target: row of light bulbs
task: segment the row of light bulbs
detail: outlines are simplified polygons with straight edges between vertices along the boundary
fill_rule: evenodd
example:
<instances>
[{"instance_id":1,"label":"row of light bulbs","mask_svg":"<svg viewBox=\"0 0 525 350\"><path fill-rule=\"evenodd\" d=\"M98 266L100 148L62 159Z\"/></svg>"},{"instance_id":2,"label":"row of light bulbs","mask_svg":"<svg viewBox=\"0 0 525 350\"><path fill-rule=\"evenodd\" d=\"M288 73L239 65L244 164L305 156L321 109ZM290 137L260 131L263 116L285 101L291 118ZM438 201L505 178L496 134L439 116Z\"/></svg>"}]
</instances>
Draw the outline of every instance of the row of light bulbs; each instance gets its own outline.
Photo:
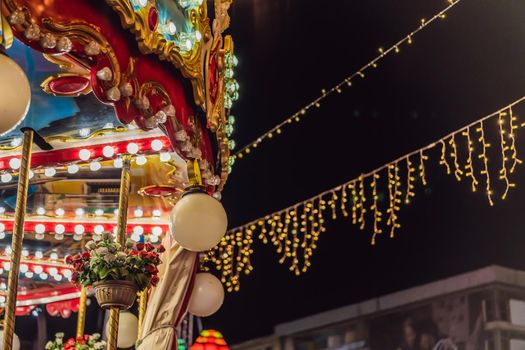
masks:
<instances>
[{"instance_id":1,"label":"row of light bulbs","mask_svg":"<svg viewBox=\"0 0 525 350\"><path fill-rule=\"evenodd\" d=\"M72 271L71 269L58 266L54 266L45 264L29 263L20 263L20 274L27 278L38 278L41 280L49 280L51 279L57 282L60 282L66 280L71 282ZM0 262L0 274L10 271L11 264L9 261ZM5 302L0 296L0 303ZM0 290L4 286L0 283Z\"/></svg>"}]
</instances>

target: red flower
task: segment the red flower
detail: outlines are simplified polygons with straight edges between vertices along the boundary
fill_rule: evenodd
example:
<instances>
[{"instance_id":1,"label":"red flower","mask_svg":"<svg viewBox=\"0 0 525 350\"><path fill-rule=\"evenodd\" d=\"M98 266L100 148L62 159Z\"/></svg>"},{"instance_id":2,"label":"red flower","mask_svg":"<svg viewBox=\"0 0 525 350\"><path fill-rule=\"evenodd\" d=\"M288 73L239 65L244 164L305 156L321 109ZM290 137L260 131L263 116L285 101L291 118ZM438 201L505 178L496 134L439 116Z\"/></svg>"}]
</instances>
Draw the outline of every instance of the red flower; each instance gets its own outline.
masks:
<instances>
[{"instance_id":1,"label":"red flower","mask_svg":"<svg viewBox=\"0 0 525 350\"><path fill-rule=\"evenodd\" d=\"M165 251L165 247L163 245L159 245L157 249L157 250L159 253L163 253Z\"/></svg>"},{"instance_id":2,"label":"red flower","mask_svg":"<svg viewBox=\"0 0 525 350\"><path fill-rule=\"evenodd\" d=\"M143 250L139 251L139 254L142 259L145 259L149 254L149 253Z\"/></svg>"},{"instance_id":3,"label":"red flower","mask_svg":"<svg viewBox=\"0 0 525 350\"><path fill-rule=\"evenodd\" d=\"M135 246L138 251L140 251L144 249L144 243L139 242L138 244L137 242Z\"/></svg>"},{"instance_id":4,"label":"red flower","mask_svg":"<svg viewBox=\"0 0 525 350\"><path fill-rule=\"evenodd\" d=\"M135 256L139 254L139 252L137 251L133 251L128 255L133 256Z\"/></svg>"},{"instance_id":5,"label":"red flower","mask_svg":"<svg viewBox=\"0 0 525 350\"><path fill-rule=\"evenodd\" d=\"M82 260L82 255L80 254L78 254L73 257L73 262L78 262Z\"/></svg>"},{"instance_id":6,"label":"red flower","mask_svg":"<svg viewBox=\"0 0 525 350\"><path fill-rule=\"evenodd\" d=\"M157 268L153 265L149 264L145 266L145 270L150 273L152 273L156 272Z\"/></svg>"},{"instance_id":7,"label":"red flower","mask_svg":"<svg viewBox=\"0 0 525 350\"><path fill-rule=\"evenodd\" d=\"M159 277L155 275L151 277L151 285L155 287L158 283L160 279L159 278Z\"/></svg>"},{"instance_id":8,"label":"red flower","mask_svg":"<svg viewBox=\"0 0 525 350\"><path fill-rule=\"evenodd\" d=\"M148 251L149 252L154 250L156 248L150 243L146 243L145 246L146 251Z\"/></svg>"},{"instance_id":9,"label":"red flower","mask_svg":"<svg viewBox=\"0 0 525 350\"><path fill-rule=\"evenodd\" d=\"M87 251L83 253L82 256L83 259L89 260L91 256L89 252L88 253Z\"/></svg>"},{"instance_id":10,"label":"red flower","mask_svg":"<svg viewBox=\"0 0 525 350\"><path fill-rule=\"evenodd\" d=\"M71 281L74 283L77 283L79 279L79 277L78 273L73 273L71 277Z\"/></svg>"},{"instance_id":11,"label":"red flower","mask_svg":"<svg viewBox=\"0 0 525 350\"><path fill-rule=\"evenodd\" d=\"M66 264L72 264L73 260L73 257L71 255L67 255L69 256L66 256L65 260Z\"/></svg>"}]
</instances>

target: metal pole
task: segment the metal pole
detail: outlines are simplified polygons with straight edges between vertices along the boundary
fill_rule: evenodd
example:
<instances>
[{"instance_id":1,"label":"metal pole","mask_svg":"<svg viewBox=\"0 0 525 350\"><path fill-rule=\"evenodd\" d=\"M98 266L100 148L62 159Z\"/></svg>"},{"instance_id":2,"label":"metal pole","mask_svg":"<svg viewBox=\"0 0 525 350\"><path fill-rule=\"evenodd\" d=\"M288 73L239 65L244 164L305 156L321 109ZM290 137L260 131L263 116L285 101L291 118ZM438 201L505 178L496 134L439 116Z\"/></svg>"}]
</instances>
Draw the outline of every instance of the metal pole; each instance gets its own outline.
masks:
<instances>
[{"instance_id":1,"label":"metal pole","mask_svg":"<svg viewBox=\"0 0 525 350\"><path fill-rule=\"evenodd\" d=\"M79 302L79 307L77 323L76 337L82 337L84 334L85 325L86 311L87 292L85 287L82 287L81 292L81 294Z\"/></svg>"},{"instance_id":2,"label":"metal pole","mask_svg":"<svg viewBox=\"0 0 525 350\"><path fill-rule=\"evenodd\" d=\"M138 316L138 334L141 335L142 333L143 324L147 306L148 298L148 289L145 290L141 292L140 293L139 301Z\"/></svg>"},{"instance_id":3,"label":"metal pole","mask_svg":"<svg viewBox=\"0 0 525 350\"><path fill-rule=\"evenodd\" d=\"M21 254L23 241L24 227L29 181L29 175L33 142L34 131L30 129L25 129L24 131L22 155L18 186L14 223L11 248L12 248L10 268L8 282L7 298L5 308L4 332L3 334L2 349L12 349L13 340L15 325L15 317L17 294Z\"/></svg>"},{"instance_id":4,"label":"metal pole","mask_svg":"<svg viewBox=\"0 0 525 350\"><path fill-rule=\"evenodd\" d=\"M125 245L126 239L127 215L128 211L129 195L131 183L130 167L131 161L131 157L127 155L123 157L123 164L121 178L121 182L119 202L119 208L117 232L117 240L121 245ZM110 313L108 339L108 350L116 350L117 348L118 331L119 323L119 308L111 308Z\"/></svg>"}]
</instances>

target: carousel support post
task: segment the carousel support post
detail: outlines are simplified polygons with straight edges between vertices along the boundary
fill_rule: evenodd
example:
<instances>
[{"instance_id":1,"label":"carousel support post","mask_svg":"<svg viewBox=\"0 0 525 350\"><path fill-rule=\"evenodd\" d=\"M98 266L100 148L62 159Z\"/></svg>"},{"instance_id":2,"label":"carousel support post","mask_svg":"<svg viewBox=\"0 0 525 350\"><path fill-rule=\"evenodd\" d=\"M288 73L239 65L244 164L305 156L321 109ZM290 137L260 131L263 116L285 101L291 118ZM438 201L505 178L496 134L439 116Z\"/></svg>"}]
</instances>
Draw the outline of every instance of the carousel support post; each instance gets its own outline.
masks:
<instances>
[{"instance_id":1,"label":"carousel support post","mask_svg":"<svg viewBox=\"0 0 525 350\"><path fill-rule=\"evenodd\" d=\"M19 273L24 230L24 224L28 192L29 180L29 175L34 135L34 130L28 128L23 130L23 145L16 204L14 223L11 246L12 250L10 268L8 280L7 300L5 306L5 312L4 329L2 345L2 349L12 349L15 324L15 316Z\"/></svg>"},{"instance_id":2,"label":"carousel support post","mask_svg":"<svg viewBox=\"0 0 525 350\"><path fill-rule=\"evenodd\" d=\"M127 215L128 211L129 195L131 184L131 173L130 175L131 159L127 154L123 159L123 164L121 178L121 182L119 202L118 222L117 231L117 240L121 245L125 245L126 239ZM119 323L119 308L111 308L109 321L108 342L108 350L116 350L117 348L118 331Z\"/></svg>"},{"instance_id":3,"label":"carousel support post","mask_svg":"<svg viewBox=\"0 0 525 350\"><path fill-rule=\"evenodd\" d=\"M143 323L146 311L148 299L148 289L144 290L145 291L140 292L139 302L138 315L138 335L142 334Z\"/></svg>"},{"instance_id":4,"label":"carousel support post","mask_svg":"<svg viewBox=\"0 0 525 350\"><path fill-rule=\"evenodd\" d=\"M86 288L82 286L81 293L79 302L79 306L78 317L77 322L76 337L82 337L84 334L85 326L86 310L87 304L86 306L87 296Z\"/></svg>"}]
</instances>

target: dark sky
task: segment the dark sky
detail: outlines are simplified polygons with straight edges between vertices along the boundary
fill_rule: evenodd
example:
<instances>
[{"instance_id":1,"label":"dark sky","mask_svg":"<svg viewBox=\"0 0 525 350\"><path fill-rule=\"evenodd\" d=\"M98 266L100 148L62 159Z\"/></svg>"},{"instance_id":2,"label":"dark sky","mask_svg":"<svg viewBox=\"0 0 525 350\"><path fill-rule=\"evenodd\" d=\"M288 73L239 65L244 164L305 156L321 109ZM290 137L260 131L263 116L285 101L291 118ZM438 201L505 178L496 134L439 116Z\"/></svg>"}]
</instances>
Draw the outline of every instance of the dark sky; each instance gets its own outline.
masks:
<instances>
[{"instance_id":1,"label":"dark sky","mask_svg":"<svg viewBox=\"0 0 525 350\"><path fill-rule=\"evenodd\" d=\"M238 161L223 196L232 227L280 209L344 182L424 145L525 95L525 2L521 0L461 0L444 21L432 25L414 39L414 45L387 59L373 72L340 95L328 98L320 109L261 147L249 158ZM417 187L415 202L402 210L400 216L402 227L395 239L382 238L375 247L369 245L370 230L362 232L343 219L328 224L328 230L321 238L309 272L298 278L278 263L273 247L256 243L253 261L255 269L252 275L243 279L240 293L228 294L225 304L216 315L203 321L205 326L220 329L231 344L271 333L276 324L496 263L525 270L523 224L525 165L519 168L514 178L518 185L507 200L490 208L483 193L471 193L469 182L458 183L437 166L439 153L432 153L428 168L430 184L427 188ZM415 28L423 17L428 18L446 6L446 1L434 0L315 1L311 0L235 0L232 12L232 32L240 62L238 77L241 87L241 97L234 109L237 120L235 138L241 147L284 119L318 95L321 89L331 87L375 56L379 47L387 47ZM525 131L518 134L518 146L525 159Z\"/></svg>"}]
</instances>

